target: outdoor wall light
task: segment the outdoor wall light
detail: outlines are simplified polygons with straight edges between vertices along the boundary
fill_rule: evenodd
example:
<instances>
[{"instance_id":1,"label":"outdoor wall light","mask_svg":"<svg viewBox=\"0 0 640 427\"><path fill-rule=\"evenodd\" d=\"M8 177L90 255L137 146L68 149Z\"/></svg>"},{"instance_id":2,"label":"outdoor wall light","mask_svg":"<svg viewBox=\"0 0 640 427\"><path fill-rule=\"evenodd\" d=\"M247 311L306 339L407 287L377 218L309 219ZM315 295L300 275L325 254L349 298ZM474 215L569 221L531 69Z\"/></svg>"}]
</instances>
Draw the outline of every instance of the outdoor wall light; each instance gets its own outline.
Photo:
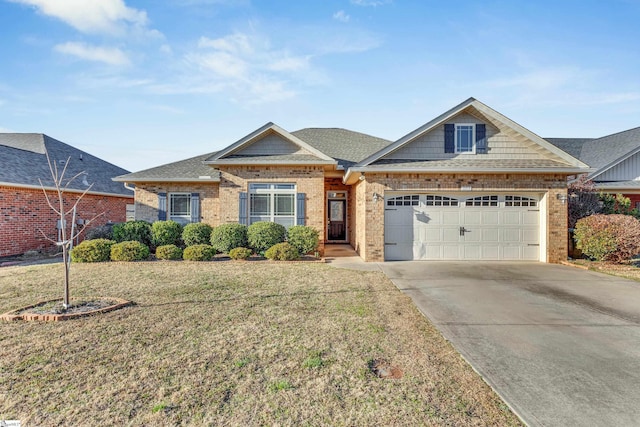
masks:
<instances>
[{"instance_id":1,"label":"outdoor wall light","mask_svg":"<svg viewBox=\"0 0 640 427\"><path fill-rule=\"evenodd\" d=\"M366 180L365 179L365 173L363 172L362 171L360 177L359 175L359 180L362 181Z\"/></svg>"},{"instance_id":2,"label":"outdoor wall light","mask_svg":"<svg viewBox=\"0 0 640 427\"><path fill-rule=\"evenodd\" d=\"M560 193L556 195L556 198L563 204L565 204L567 202L568 196L566 194Z\"/></svg>"},{"instance_id":3,"label":"outdoor wall light","mask_svg":"<svg viewBox=\"0 0 640 427\"><path fill-rule=\"evenodd\" d=\"M382 197L382 196L375 192L374 193L372 198L374 202L378 202Z\"/></svg>"}]
</instances>

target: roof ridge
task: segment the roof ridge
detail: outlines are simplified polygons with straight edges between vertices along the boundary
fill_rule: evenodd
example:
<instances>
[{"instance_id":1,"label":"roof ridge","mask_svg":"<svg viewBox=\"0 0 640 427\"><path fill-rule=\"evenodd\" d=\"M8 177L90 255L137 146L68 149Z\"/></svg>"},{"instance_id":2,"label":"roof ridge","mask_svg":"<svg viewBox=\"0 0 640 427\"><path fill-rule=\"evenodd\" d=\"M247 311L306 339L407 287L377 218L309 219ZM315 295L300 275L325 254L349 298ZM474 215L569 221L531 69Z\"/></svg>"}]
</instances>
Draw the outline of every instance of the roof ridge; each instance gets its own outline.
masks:
<instances>
[{"instance_id":1,"label":"roof ridge","mask_svg":"<svg viewBox=\"0 0 640 427\"><path fill-rule=\"evenodd\" d=\"M621 131L617 132L594 139L594 140L598 140L611 137L617 135L628 132L638 130L640 130L640 126L639 126L637 127L636 127Z\"/></svg>"}]
</instances>

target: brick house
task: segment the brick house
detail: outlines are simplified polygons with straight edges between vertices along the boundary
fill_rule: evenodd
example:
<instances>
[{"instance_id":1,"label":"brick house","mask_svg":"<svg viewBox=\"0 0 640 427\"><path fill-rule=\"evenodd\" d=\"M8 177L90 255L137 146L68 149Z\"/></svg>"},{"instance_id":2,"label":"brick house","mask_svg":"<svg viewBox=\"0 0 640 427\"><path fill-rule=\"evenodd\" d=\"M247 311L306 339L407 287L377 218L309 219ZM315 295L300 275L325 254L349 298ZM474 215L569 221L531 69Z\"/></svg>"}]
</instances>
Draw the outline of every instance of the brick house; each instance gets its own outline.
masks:
<instances>
[{"instance_id":1,"label":"brick house","mask_svg":"<svg viewBox=\"0 0 640 427\"><path fill-rule=\"evenodd\" d=\"M567 257L567 177L590 171L586 164L477 100L470 98L399 139L391 141L344 129L310 128L290 132L270 122L221 151L117 177L115 181L135 184L135 218L144 220L173 219L184 223L203 221L213 225L231 222L250 224L256 221L275 221L287 226L302 224L317 228L321 237L321 250L330 243L350 243L365 261L406 260L530 260L557 263Z\"/></svg>"},{"instance_id":2,"label":"brick house","mask_svg":"<svg viewBox=\"0 0 640 427\"><path fill-rule=\"evenodd\" d=\"M78 218L88 220L99 214L105 212L92 225L100 225L110 222L123 222L126 218L127 205L133 205L133 192L124 188L122 184L113 182L111 178L129 172L127 171L43 134L29 133L0 133L0 157L2 164L0 171L0 257L21 254L31 250L48 251L56 248L42 234L52 239L57 239L59 219L47 204L43 191L43 186L52 201L58 200L45 154L62 170L69 159L65 177L70 178L79 173L85 172L68 187L67 194L67 206L72 206L76 199L92 184L90 191L84 196L78 207Z\"/></svg>"},{"instance_id":3,"label":"brick house","mask_svg":"<svg viewBox=\"0 0 640 427\"><path fill-rule=\"evenodd\" d=\"M595 184L597 189L605 193L614 194L622 194L630 199L633 207L640 208L640 127L598 138L548 138L547 140L592 167L588 176Z\"/></svg>"}]
</instances>

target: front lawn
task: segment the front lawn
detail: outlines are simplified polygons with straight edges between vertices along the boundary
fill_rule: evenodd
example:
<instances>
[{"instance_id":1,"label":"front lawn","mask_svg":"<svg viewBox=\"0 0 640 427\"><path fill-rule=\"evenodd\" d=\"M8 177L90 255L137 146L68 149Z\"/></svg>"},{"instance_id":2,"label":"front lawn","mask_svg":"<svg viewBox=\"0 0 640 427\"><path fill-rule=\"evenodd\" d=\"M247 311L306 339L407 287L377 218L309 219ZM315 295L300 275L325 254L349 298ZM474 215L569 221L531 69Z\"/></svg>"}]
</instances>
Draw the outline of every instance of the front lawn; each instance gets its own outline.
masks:
<instances>
[{"instance_id":1,"label":"front lawn","mask_svg":"<svg viewBox=\"0 0 640 427\"><path fill-rule=\"evenodd\" d=\"M518 425L518 419L446 341L382 273L340 270L321 264L280 264L261 262L146 262L124 263L74 264L71 271L71 297L108 296L133 300L137 305L93 317L57 323L0 322L0 419L16 419L27 425ZM62 296L62 268L61 264L0 268L0 313L40 301ZM403 371L401 379L379 379L370 368L381 358Z\"/></svg>"}]
</instances>

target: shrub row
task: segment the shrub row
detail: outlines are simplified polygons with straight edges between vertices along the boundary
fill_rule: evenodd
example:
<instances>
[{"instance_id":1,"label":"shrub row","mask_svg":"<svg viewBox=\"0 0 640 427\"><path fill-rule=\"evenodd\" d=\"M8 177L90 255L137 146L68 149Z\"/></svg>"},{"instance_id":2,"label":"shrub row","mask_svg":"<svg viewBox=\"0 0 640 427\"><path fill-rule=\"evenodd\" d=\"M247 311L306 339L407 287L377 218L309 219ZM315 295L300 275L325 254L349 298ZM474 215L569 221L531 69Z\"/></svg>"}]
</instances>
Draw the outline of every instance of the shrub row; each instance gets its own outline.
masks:
<instances>
[{"instance_id":1,"label":"shrub row","mask_svg":"<svg viewBox=\"0 0 640 427\"><path fill-rule=\"evenodd\" d=\"M92 240L86 240L75 246L71 252L71 261L80 263L87 262L124 261L137 261L149 259L149 248L145 245L137 241L126 241L118 243L112 240L104 239L96 239Z\"/></svg>"},{"instance_id":2,"label":"shrub row","mask_svg":"<svg viewBox=\"0 0 640 427\"><path fill-rule=\"evenodd\" d=\"M210 245L219 253L228 253L235 248L248 248L260 254L264 254L270 248L279 243L287 241L289 245L296 249L299 255L311 253L317 249L319 242L319 235L315 229L305 226L292 226L288 230L280 224L269 222L257 222L249 226L234 223L224 224L214 227L204 223L191 223L183 227L173 220L157 221L152 224L139 220L93 228L88 231L86 236L87 240L96 239L105 239L117 242L136 241L141 243L157 252L158 248L172 245L176 247L203 245ZM175 253L175 249L163 249L160 257L170 256L167 251Z\"/></svg>"},{"instance_id":3,"label":"shrub row","mask_svg":"<svg viewBox=\"0 0 640 427\"><path fill-rule=\"evenodd\" d=\"M595 214L578 220L574 232L574 237L576 241L576 247L582 251L585 255L597 261L605 261L618 263L629 260L640 253L640 221L631 216L618 214L608 215Z\"/></svg>"}]
</instances>

